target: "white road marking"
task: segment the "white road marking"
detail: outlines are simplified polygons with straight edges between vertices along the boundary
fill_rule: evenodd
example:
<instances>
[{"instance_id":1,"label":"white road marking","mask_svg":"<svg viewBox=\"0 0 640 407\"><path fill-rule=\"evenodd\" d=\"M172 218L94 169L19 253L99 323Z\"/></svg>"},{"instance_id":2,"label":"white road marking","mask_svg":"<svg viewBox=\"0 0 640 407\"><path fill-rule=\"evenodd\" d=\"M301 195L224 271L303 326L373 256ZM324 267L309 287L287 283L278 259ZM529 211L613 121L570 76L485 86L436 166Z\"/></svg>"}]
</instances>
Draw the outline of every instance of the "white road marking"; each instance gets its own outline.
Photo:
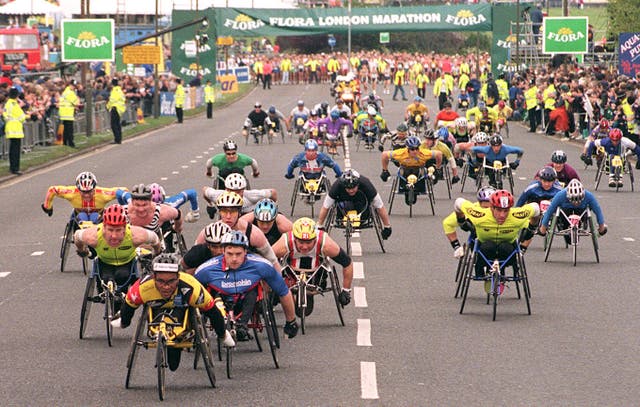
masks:
<instances>
[{"instance_id":1,"label":"white road marking","mask_svg":"<svg viewBox=\"0 0 640 407\"><path fill-rule=\"evenodd\" d=\"M215 147L209 147L208 151L209 149L210 151L215 149Z\"/></svg>"},{"instance_id":2,"label":"white road marking","mask_svg":"<svg viewBox=\"0 0 640 407\"><path fill-rule=\"evenodd\" d=\"M361 237L360 236L360 232L353 232L352 235L352 237L357 238Z\"/></svg>"},{"instance_id":3,"label":"white road marking","mask_svg":"<svg viewBox=\"0 0 640 407\"><path fill-rule=\"evenodd\" d=\"M351 252L352 256L360 256L362 255L362 251L361 244L358 242L351 242L351 246L352 248Z\"/></svg>"},{"instance_id":4,"label":"white road marking","mask_svg":"<svg viewBox=\"0 0 640 407\"><path fill-rule=\"evenodd\" d=\"M197 163L197 160L190 160L190 163Z\"/></svg>"},{"instance_id":5,"label":"white road marking","mask_svg":"<svg viewBox=\"0 0 640 407\"><path fill-rule=\"evenodd\" d=\"M357 346L372 346L370 336L371 338L371 326L370 319L357 319Z\"/></svg>"},{"instance_id":6,"label":"white road marking","mask_svg":"<svg viewBox=\"0 0 640 407\"><path fill-rule=\"evenodd\" d=\"M186 169L190 167L187 165L182 165L181 168Z\"/></svg>"},{"instance_id":7,"label":"white road marking","mask_svg":"<svg viewBox=\"0 0 640 407\"><path fill-rule=\"evenodd\" d=\"M519 180L525 180L528 178L524 177L518 177Z\"/></svg>"},{"instance_id":8,"label":"white road marking","mask_svg":"<svg viewBox=\"0 0 640 407\"><path fill-rule=\"evenodd\" d=\"M161 181L165 181L168 180L168 177L161 177L160 179Z\"/></svg>"},{"instance_id":9,"label":"white road marking","mask_svg":"<svg viewBox=\"0 0 640 407\"><path fill-rule=\"evenodd\" d=\"M32 253L31 252L31 256L40 256L46 252L43 251L36 251Z\"/></svg>"},{"instance_id":10,"label":"white road marking","mask_svg":"<svg viewBox=\"0 0 640 407\"><path fill-rule=\"evenodd\" d=\"M353 288L354 298L354 303L355 307L360 308L364 308L368 307L367 301L366 298L366 291L365 287L361 287L357 286Z\"/></svg>"},{"instance_id":11,"label":"white road marking","mask_svg":"<svg viewBox=\"0 0 640 407\"><path fill-rule=\"evenodd\" d=\"M361 399L379 399L378 391L377 386L376 371L376 367L375 362L368 362L360 361L361 385Z\"/></svg>"},{"instance_id":12,"label":"white road marking","mask_svg":"<svg viewBox=\"0 0 640 407\"><path fill-rule=\"evenodd\" d=\"M365 279L364 272L363 262L353 262L353 278L356 279Z\"/></svg>"},{"instance_id":13,"label":"white road marking","mask_svg":"<svg viewBox=\"0 0 640 407\"><path fill-rule=\"evenodd\" d=\"M624 237L623 240L631 242L635 241L635 239L630 237Z\"/></svg>"},{"instance_id":14,"label":"white road marking","mask_svg":"<svg viewBox=\"0 0 640 407\"><path fill-rule=\"evenodd\" d=\"M196 156L197 159L200 159L204 157L201 155Z\"/></svg>"},{"instance_id":15,"label":"white road marking","mask_svg":"<svg viewBox=\"0 0 640 407\"><path fill-rule=\"evenodd\" d=\"M2 278L6 277L10 274L12 273L10 272L0 272L0 278Z\"/></svg>"},{"instance_id":16,"label":"white road marking","mask_svg":"<svg viewBox=\"0 0 640 407\"><path fill-rule=\"evenodd\" d=\"M209 153L209 151L203 151L204 156L205 155L208 155Z\"/></svg>"},{"instance_id":17,"label":"white road marking","mask_svg":"<svg viewBox=\"0 0 640 407\"><path fill-rule=\"evenodd\" d=\"M179 171L172 171L172 174L175 175L179 174Z\"/></svg>"}]
</instances>

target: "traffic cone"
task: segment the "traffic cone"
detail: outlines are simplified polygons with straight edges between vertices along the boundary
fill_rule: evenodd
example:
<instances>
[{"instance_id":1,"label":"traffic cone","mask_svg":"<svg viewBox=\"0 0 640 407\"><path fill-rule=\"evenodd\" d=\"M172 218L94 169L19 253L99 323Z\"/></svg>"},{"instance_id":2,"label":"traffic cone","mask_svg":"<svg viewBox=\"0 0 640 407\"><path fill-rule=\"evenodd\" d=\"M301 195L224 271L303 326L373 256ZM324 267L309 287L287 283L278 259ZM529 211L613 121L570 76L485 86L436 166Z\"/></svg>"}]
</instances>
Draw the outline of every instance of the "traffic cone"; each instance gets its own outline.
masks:
<instances>
[{"instance_id":1,"label":"traffic cone","mask_svg":"<svg viewBox=\"0 0 640 407\"><path fill-rule=\"evenodd\" d=\"M143 112L141 108L137 108L137 123L140 124L144 124L145 122Z\"/></svg>"}]
</instances>

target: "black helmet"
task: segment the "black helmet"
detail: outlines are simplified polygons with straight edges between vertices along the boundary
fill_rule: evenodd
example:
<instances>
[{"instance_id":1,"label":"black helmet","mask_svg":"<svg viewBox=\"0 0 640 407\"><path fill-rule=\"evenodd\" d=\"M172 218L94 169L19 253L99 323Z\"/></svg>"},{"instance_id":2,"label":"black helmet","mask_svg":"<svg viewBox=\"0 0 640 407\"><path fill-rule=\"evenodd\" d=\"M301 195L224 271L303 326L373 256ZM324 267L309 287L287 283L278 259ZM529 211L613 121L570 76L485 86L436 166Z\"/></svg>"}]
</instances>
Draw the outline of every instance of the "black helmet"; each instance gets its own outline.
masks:
<instances>
[{"instance_id":1,"label":"black helmet","mask_svg":"<svg viewBox=\"0 0 640 407\"><path fill-rule=\"evenodd\" d=\"M398 125L396 130L399 132L407 132L408 130L408 128L406 124L404 123L402 123Z\"/></svg>"},{"instance_id":2,"label":"black helmet","mask_svg":"<svg viewBox=\"0 0 640 407\"><path fill-rule=\"evenodd\" d=\"M131 195L132 199L141 200L151 200L152 194L151 188L144 184L138 184L133 187L131 191Z\"/></svg>"},{"instance_id":3,"label":"black helmet","mask_svg":"<svg viewBox=\"0 0 640 407\"><path fill-rule=\"evenodd\" d=\"M500 135L496 134L490 137L489 142L489 144L492 146L497 146L502 145L503 141L502 137Z\"/></svg>"},{"instance_id":4,"label":"black helmet","mask_svg":"<svg viewBox=\"0 0 640 407\"><path fill-rule=\"evenodd\" d=\"M329 104L327 101L323 101L320 106L321 106L322 109L325 110L328 108Z\"/></svg>"},{"instance_id":5,"label":"black helmet","mask_svg":"<svg viewBox=\"0 0 640 407\"><path fill-rule=\"evenodd\" d=\"M557 178L557 174L554 168L547 166L546 166L540 170L538 174L540 180L549 181L555 181Z\"/></svg>"},{"instance_id":6,"label":"black helmet","mask_svg":"<svg viewBox=\"0 0 640 407\"><path fill-rule=\"evenodd\" d=\"M340 180L341 180L342 185L346 188L352 188L358 185L360 177L359 173L355 170L351 169L346 169L341 176Z\"/></svg>"}]
</instances>

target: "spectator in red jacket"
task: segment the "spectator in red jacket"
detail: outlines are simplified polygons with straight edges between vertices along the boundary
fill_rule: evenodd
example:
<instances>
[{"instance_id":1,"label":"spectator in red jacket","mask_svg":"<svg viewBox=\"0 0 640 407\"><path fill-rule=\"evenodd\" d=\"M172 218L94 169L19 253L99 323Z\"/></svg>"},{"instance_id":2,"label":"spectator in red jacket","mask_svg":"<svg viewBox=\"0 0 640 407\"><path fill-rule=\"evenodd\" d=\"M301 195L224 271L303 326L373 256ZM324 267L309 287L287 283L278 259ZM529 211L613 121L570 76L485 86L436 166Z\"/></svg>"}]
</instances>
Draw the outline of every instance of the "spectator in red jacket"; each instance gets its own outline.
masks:
<instances>
[{"instance_id":1,"label":"spectator in red jacket","mask_svg":"<svg viewBox=\"0 0 640 407\"><path fill-rule=\"evenodd\" d=\"M452 124L455 119L459 117L458 113L452 109L452 105L449 101L443 102L443 108L436 116L435 120L435 124L436 128L443 126Z\"/></svg>"},{"instance_id":2,"label":"spectator in red jacket","mask_svg":"<svg viewBox=\"0 0 640 407\"><path fill-rule=\"evenodd\" d=\"M549 128L555 129L555 131L559 131L564 132L564 137L569 137L569 119L568 114L566 110L564 100L560 97L555 104L556 108L549 113Z\"/></svg>"}]
</instances>

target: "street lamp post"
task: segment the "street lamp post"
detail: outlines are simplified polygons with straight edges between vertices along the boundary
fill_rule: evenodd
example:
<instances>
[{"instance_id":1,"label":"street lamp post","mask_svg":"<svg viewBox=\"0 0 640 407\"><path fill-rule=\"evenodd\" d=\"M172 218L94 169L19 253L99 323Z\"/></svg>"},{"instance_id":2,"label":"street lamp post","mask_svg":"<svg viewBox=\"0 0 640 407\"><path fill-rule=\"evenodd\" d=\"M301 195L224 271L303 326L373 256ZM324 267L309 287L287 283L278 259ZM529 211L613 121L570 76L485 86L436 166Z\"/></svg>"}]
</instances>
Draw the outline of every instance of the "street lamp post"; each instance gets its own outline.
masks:
<instances>
[{"instance_id":1,"label":"street lamp post","mask_svg":"<svg viewBox=\"0 0 640 407\"><path fill-rule=\"evenodd\" d=\"M157 119L160 115L159 96L159 73L158 64L154 64L154 83L153 106L153 117ZM155 32L156 36L155 39L155 43L156 49L159 44L158 35L157 37L158 29L158 1L160 0L155 0Z\"/></svg>"},{"instance_id":2,"label":"street lamp post","mask_svg":"<svg viewBox=\"0 0 640 407\"><path fill-rule=\"evenodd\" d=\"M351 24L352 4L352 0L348 0L348 62L350 66L351 62L350 60L351 58Z\"/></svg>"}]
</instances>

